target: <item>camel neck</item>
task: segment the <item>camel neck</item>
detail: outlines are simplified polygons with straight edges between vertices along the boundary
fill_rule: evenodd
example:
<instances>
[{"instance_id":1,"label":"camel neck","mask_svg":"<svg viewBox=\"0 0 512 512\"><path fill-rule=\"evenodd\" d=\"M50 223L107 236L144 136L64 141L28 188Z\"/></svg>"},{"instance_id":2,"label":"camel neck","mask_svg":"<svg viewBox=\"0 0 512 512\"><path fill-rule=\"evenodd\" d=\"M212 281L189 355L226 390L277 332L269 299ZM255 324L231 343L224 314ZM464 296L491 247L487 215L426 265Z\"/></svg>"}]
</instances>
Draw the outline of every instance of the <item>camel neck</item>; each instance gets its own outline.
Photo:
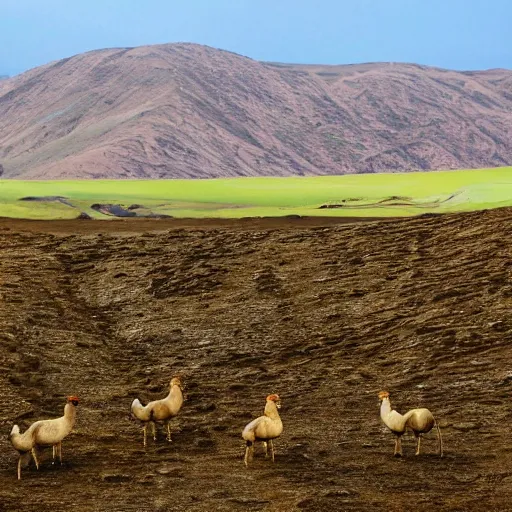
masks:
<instances>
[{"instance_id":1,"label":"camel neck","mask_svg":"<svg viewBox=\"0 0 512 512\"><path fill-rule=\"evenodd\" d=\"M180 386L176 385L172 385L170 388L169 394L167 398L169 399L173 397L177 397L182 395L182 392Z\"/></svg>"},{"instance_id":2,"label":"camel neck","mask_svg":"<svg viewBox=\"0 0 512 512\"><path fill-rule=\"evenodd\" d=\"M76 408L73 404L69 403L67 403L64 409L64 417L69 420L73 422L74 422L76 415Z\"/></svg>"},{"instance_id":3,"label":"camel neck","mask_svg":"<svg viewBox=\"0 0 512 512\"><path fill-rule=\"evenodd\" d=\"M274 401L270 400L269 399L266 403L264 414L268 417L272 419L280 419L277 407Z\"/></svg>"},{"instance_id":4,"label":"camel neck","mask_svg":"<svg viewBox=\"0 0 512 512\"><path fill-rule=\"evenodd\" d=\"M386 398L382 401L380 414L382 420L386 426L396 433L403 433L405 430L405 423L408 417L405 417L396 411L392 410L389 398Z\"/></svg>"},{"instance_id":5,"label":"camel neck","mask_svg":"<svg viewBox=\"0 0 512 512\"><path fill-rule=\"evenodd\" d=\"M380 411L381 418L384 420L389 414L392 410L389 398L384 398L382 401Z\"/></svg>"}]
</instances>

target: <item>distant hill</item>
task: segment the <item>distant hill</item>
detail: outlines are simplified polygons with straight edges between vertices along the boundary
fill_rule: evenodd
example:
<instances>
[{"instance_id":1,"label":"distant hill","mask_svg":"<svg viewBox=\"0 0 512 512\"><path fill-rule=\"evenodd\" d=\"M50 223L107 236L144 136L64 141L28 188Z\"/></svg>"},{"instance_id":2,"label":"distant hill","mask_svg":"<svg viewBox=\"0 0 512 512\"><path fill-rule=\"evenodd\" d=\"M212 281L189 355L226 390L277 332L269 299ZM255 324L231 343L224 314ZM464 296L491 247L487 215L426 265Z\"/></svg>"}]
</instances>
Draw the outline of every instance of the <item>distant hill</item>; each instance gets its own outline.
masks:
<instances>
[{"instance_id":1,"label":"distant hill","mask_svg":"<svg viewBox=\"0 0 512 512\"><path fill-rule=\"evenodd\" d=\"M0 160L6 177L33 178L197 178L235 176L340 174L382 171L489 167L512 164L512 71L500 69L476 72L458 72L410 64L380 63L342 66L294 65L258 62L226 51L190 44L165 45L95 51L54 62L0 82Z\"/></svg>"}]
</instances>

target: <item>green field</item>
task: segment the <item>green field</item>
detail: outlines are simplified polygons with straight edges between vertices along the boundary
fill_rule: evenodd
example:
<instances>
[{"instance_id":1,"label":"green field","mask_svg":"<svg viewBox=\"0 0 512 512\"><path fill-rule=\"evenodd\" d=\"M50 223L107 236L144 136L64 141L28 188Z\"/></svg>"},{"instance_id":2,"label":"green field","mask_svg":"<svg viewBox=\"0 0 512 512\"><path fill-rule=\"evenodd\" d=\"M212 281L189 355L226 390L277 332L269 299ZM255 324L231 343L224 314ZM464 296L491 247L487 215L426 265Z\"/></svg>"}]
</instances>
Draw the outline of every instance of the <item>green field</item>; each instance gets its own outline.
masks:
<instances>
[{"instance_id":1,"label":"green field","mask_svg":"<svg viewBox=\"0 0 512 512\"><path fill-rule=\"evenodd\" d=\"M116 180L31 181L0 180L0 216L16 218L45 219L71 219L83 212L95 218L110 219L117 218L90 208L93 203L140 206L131 210L139 215L162 214L178 217L204 217L235 218L255 216L307 215L312 216L408 216L431 212L447 212L466 211L512 205L512 167L491 169L393 174L374 174L316 177L272 178L244 178L201 180ZM20 200L28 196L40 199L36 201ZM325 209L327 205L340 207Z\"/></svg>"}]
</instances>

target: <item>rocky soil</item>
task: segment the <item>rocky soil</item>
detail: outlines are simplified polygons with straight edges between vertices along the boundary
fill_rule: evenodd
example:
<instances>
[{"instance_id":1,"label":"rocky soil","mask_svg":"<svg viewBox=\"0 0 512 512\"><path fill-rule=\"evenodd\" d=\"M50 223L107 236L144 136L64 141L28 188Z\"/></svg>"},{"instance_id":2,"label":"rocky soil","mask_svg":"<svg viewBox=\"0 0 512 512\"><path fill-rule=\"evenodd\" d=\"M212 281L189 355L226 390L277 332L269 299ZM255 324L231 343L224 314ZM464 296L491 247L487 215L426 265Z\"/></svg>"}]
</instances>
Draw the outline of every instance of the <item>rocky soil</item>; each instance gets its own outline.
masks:
<instances>
[{"instance_id":1,"label":"rocky soil","mask_svg":"<svg viewBox=\"0 0 512 512\"><path fill-rule=\"evenodd\" d=\"M286 219L239 221L200 221L146 220L42 222L0 220L0 510L162 511L167 510L363 511L446 510L456 511L509 510L512 487L512 444L510 440L512 376L510 364L512 353L512 209L475 213L341 224L322 219ZM80 395L77 428L63 443L64 466L51 466L51 450L44 451L42 468L23 467L23 480L16 481L17 455L6 438L15 422L24 428L36 419L60 416L66 394ZM429 407L440 420L445 444L445 458L437 457L435 433L425 436L422 456L414 457L414 437L404 437L404 458L393 459L393 437L380 422L377 392L389 389L394 406L401 412L420 406ZM173 443L167 444L163 434L144 451L140 426L129 416L130 402L138 396L143 402L165 396L170 376L180 372L186 384L186 402L173 427ZM266 394L280 394L285 431L277 443L275 465L258 453L250 470L244 468L241 428L262 411Z\"/></svg>"}]
</instances>

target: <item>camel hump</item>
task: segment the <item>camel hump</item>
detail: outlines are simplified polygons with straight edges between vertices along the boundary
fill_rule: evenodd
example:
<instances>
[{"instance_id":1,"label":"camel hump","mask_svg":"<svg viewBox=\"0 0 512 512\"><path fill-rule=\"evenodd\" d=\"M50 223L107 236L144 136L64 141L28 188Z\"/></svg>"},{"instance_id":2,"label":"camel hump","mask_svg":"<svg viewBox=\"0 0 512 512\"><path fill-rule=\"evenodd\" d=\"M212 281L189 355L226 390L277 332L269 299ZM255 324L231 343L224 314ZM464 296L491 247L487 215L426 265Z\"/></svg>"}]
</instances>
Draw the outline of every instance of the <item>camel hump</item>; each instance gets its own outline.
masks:
<instances>
[{"instance_id":1,"label":"camel hump","mask_svg":"<svg viewBox=\"0 0 512 512\"><path fill-rule=\"evenodd\" d=\"M408 413L408 417L406 423L407 427L411 428L414 431L420 433L425 433L430 431L434 427L435 423L435 419L432 413L428 409L424 408L415 409Z\"/></svg>"}]
</instances>

